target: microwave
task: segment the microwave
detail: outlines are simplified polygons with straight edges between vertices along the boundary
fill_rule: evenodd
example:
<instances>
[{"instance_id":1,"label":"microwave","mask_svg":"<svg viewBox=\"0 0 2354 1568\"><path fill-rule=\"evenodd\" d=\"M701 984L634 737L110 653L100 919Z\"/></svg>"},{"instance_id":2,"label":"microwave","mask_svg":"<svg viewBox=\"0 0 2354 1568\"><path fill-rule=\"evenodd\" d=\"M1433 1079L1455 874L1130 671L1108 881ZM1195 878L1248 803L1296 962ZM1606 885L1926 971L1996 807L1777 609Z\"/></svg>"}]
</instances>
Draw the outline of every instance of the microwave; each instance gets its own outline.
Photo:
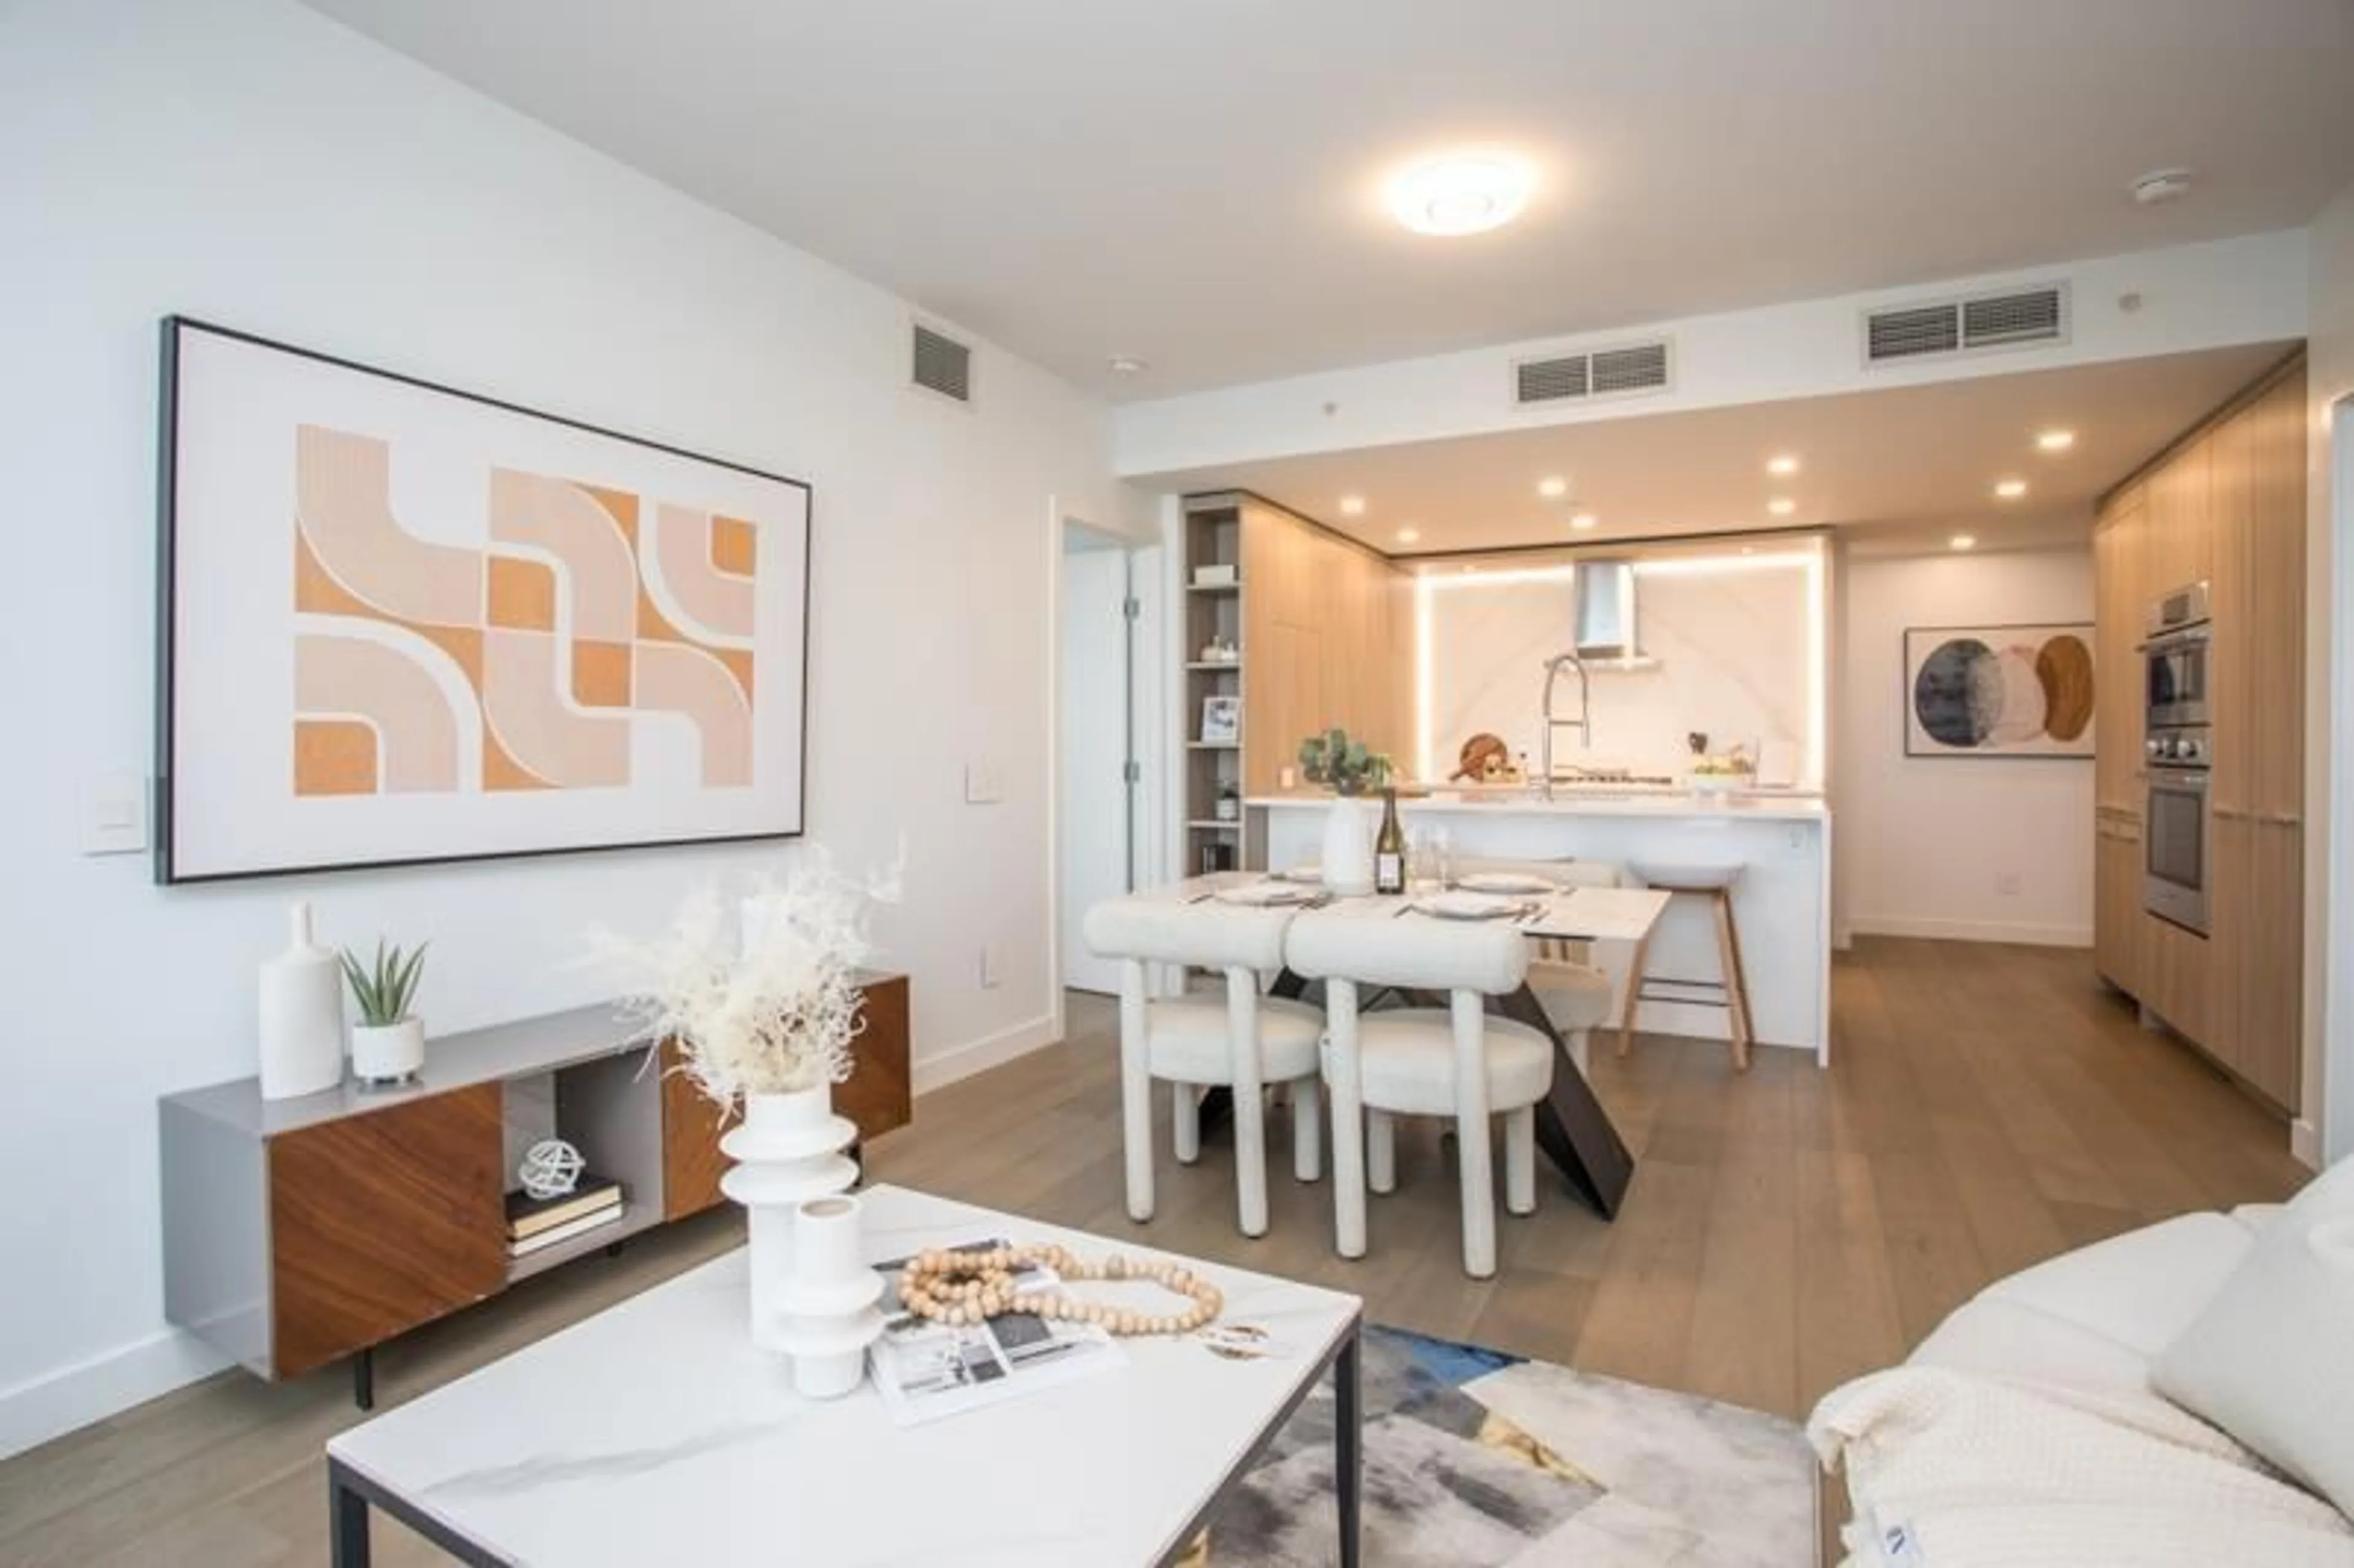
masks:
<instances>
[{"instance_id":1,"label":"microwave","mask_svg":"<svg viewBox=\"0 0 2354 1568\"><path fill-rule=\"evenodd\" d=\"M2211 627L2210 621L2208 585L2203 580L2159 597L2151 606L2146 622L2147 639L2140 645L2145 674L2146 730L2150 732L2188 726L2203 726L2211 722L2209 699Z\"/></svg>"}]
</instances>

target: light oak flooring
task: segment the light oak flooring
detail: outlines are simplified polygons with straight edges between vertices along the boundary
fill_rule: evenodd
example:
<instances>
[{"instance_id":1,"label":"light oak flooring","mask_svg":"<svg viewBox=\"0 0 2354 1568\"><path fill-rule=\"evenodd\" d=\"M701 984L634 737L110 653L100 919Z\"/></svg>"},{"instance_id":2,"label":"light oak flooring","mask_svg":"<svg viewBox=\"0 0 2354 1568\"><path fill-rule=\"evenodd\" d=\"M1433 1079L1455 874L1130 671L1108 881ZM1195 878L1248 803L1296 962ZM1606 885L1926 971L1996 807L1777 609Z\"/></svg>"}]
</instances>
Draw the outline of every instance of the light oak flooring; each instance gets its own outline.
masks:
<instances>
[{"instance_id":1,"label":"light oak flooring","mask_svg":"<svg viewBox=\"0 0 2354 1568\"><path fill-rule=\"evenodd\" d=\"M1229 1147L1216 1142L1191 1170L1175 1165L1161 1128L1160 1212L1148 1227L1124 1218L1112 1009L1098 997L1073 997L1068 1041L924 1098L915 1125L869 1148L869 1176L1355 1291L1373 1319L1793 1415L1841 1380L1897 1360L1947 1311L1989 1280L2073 1245L2183 1211L2283 1197L2302 1181L2282 1128L2188 1051L2139 1030L2130 1006L2100 990L2082 952L1866 938L1835 969L1835 1068L1796 1052L1760 1050L1754 1072L1736 1075L1719 1044L1643 1038L1627 1061L1598 1057L1594 1080L1638 1161L1621 1218L1607 1225L1548 1180L1535 1216L1500 1220L1500 1275L1481 1283L1461 1275L1452 1173L1432 1128L1401 1135L1399 1192L1373 1202L1369 1257L1347 1264L1330 1252L1329 1188L1292 1181L1283 1118L1271 1117L1271 1231L1255 1242L1235 1233ZM332 1371L274 1387L237 1373L211 1379L0 1465L0 1565L278 1565L324 1562L323 1441L356 1419L343 1375ZM723 1212L634 1241L620 1259L586 1259L383 1350L377 1385L387 1405L420 1393L735 1245L739 1226ZM377 1562L396 1565L443 1561L399 1526L377 1520Z\"/></svg>"}]
</instances>

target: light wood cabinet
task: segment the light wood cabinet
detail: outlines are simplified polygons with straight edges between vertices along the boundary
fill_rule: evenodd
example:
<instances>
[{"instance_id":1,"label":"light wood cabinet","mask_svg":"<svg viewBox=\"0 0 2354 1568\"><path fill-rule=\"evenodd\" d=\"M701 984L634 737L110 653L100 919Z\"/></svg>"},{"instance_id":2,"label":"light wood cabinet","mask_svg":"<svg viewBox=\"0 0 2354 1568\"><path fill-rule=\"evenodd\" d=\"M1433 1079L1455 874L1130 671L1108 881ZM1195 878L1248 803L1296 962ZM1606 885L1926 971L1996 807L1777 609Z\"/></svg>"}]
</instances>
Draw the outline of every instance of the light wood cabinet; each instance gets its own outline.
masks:
<instances>
[{"instance_id":1,"label":"light wood cabinet","mask_svg":"<svg viewBox=\"0 0 2354 1568\"><path fill-rule=\"evenodd\" d=\"M2102 673L2095 805L2095 962L2101 972L2269 1099L2296 1112L2301 1075L2303 706L2305 630L2305 374L2300 362L2274 372L2105 501L2094 535L2096 655ZM2210 834L2210 937L2203 938L2149 916L2141 907L2145 777L2141 668L2137 649L2146 606L2155 596L2201 579L2211 584L2210 697L2213 711Z\"/></svg>"}]
</instances>

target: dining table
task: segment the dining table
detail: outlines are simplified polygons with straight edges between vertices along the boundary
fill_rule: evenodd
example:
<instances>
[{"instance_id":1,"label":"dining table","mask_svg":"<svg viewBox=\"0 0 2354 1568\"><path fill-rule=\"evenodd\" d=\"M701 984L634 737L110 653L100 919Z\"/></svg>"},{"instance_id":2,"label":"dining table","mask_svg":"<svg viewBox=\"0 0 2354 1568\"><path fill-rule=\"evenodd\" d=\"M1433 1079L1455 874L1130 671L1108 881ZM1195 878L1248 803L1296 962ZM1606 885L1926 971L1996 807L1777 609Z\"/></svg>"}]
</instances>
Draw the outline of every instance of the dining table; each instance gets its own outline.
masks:
<instances>
[{"instance_id":1,"label":"dining table","mask_svg":"<svg viewBox=\"0 0 2354 1568\"><path fill-rule=\"evenodd\" d=\"M1538 1147L1577 1195L1606 1219L1615 1218L1631 1180L1633 1158L1532 987L1524 980L1515 991L1490 998L1490 1011L1540 1031L1552 1044L1555 1056L1552 1088L1535 1108ZM1665 890L1636 887L1567 886L1501 895L1499 915L1532 941L1638 943L1649 935L1670 903ZM1430 902L1435 887L1397 895L1335 893L1312 885L1297 885L1292 908L1342 917L1434 921L1444 918ZM1270 895L1256 890L1280 880L1260 871L1211 873L1128 895L1129 898L1163 903L1238 902ZM1214 1089L1203 1101L1203 1127L1207 1137L1231 1111L1229 1092ZM1268 994L1297 999L1309 991L1311 983L1287 968L1273 979ZM1369 1005L1426 1006L1432 997L1392 991ZM1631 976L1620 984L1619 1006L1631 1006Z\"/></svg>"}]
</instances>

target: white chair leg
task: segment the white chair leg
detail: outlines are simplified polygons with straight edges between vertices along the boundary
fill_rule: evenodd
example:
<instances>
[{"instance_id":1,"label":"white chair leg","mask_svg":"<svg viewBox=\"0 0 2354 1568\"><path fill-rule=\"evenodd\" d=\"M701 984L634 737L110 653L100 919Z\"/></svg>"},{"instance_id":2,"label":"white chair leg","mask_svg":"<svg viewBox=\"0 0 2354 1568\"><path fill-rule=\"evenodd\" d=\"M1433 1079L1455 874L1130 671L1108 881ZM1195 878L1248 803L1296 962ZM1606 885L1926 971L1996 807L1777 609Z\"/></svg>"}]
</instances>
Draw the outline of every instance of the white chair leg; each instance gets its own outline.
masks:
<instances>
[{"instance_id":1,"label":"white chair leg","mask_svg":"<svg viewBox=\"0 0 2354 1568\"><path fill-rule=\"evenodd\" d=\"M1191 1165L1198 1161L1200 1152L1200 1108L1201 1092L1198 1086L1188 1083L1172 1083L1173 1142L1175 1157L1181 1164Z\"/></svg>"},{"instance_id":2,"label":"white chair leg","mask_svg":"<svg viewBox=\"0 0 2354 1568\"><path fill-rule=\"evenodd\" d=\"M1395 1190L1395 1120L1390 1112L1371 1109L1366 1115L1366 1181L1371 1192L1387 1195Z\"/></svg>"},{"instance_id":3,"label":"white chair leg","mask_svg":"<svg viewBox=\"0 0 2354 1568\"><path fill-rule=\"evenodd\" d=\"M1534 1107L1529 1105L1506 1114L1505 1121L1505 1176L1507 1209L1517 1216L1532 1213L1536 1208Z\"/></svg>"},{"instance_id":4,"label":"white chair leg","mask_svg":"<svg viewBox=\"0 0 2354 1568\"><path fill-rule=\"evenodd\" d=\"M1151 1219L1155 1204L1147 1011L1144 965L1131 959L1121 965L1120 1037L1123 1122L1128 1212L1131 1220L1141 1224Z\"/></svg>"},{"instance_id":5,"label":"white chair leg","mask_svg":"<svg viewBox=\"0 0 2354 1568\"><path fill-rule=\"evenodd\" d=\"M1485 1028L1484 998L1476 991L1458 990L1451 994L1451 1010L1456 1052L1455 1092L1465 1272L1477 1279L1492 1277L1496 1269L1496 1234L1493 1160L1484 1047Z\"/></svg>"},{"instance_id":6,"label":"white chair leg","mask_svg":"<svg viewBox=\"0 0 2354 1568\"><path fill-rule=\"evenodd\" d=\"M1365 1150L1361 1069L1357 1038L1358 992L1353 981L1333 979L1326 982L1330 1051L1325 1071L1331 1099L1332 1160L1336 1250L1346 1258L1363 1258L1366 1250Z\"/></svg>"},{"instance_id":7,"label":"white chair leg","mask_svg":"<svg viewBox=\"0 0 2354 1568\"><path fill-rule=\"evenodd\" d=\"M1257 978L1254 970L1237 968L1228 970L1228 1035L1232 1080L1239 1227L1246 1236L1263 1236L1269 1225L1265 1150L1265 1107L1257 1022L1258 1000Z\"/></svg>"},{"instance_id":8,"label":"white chair leg","mask_svg":"<svg viewBox=\"0 0 2354 1568\"><path fill-rule=\"evenodd\" d=\"M1321 1110L1318 1078L1312 1076L1293 1081L1288 1087L1288 1102L1291 1109L1295 1178L1303 1183L1313 1183L1321 1174Z\"/></svg>"}]
</instances>

